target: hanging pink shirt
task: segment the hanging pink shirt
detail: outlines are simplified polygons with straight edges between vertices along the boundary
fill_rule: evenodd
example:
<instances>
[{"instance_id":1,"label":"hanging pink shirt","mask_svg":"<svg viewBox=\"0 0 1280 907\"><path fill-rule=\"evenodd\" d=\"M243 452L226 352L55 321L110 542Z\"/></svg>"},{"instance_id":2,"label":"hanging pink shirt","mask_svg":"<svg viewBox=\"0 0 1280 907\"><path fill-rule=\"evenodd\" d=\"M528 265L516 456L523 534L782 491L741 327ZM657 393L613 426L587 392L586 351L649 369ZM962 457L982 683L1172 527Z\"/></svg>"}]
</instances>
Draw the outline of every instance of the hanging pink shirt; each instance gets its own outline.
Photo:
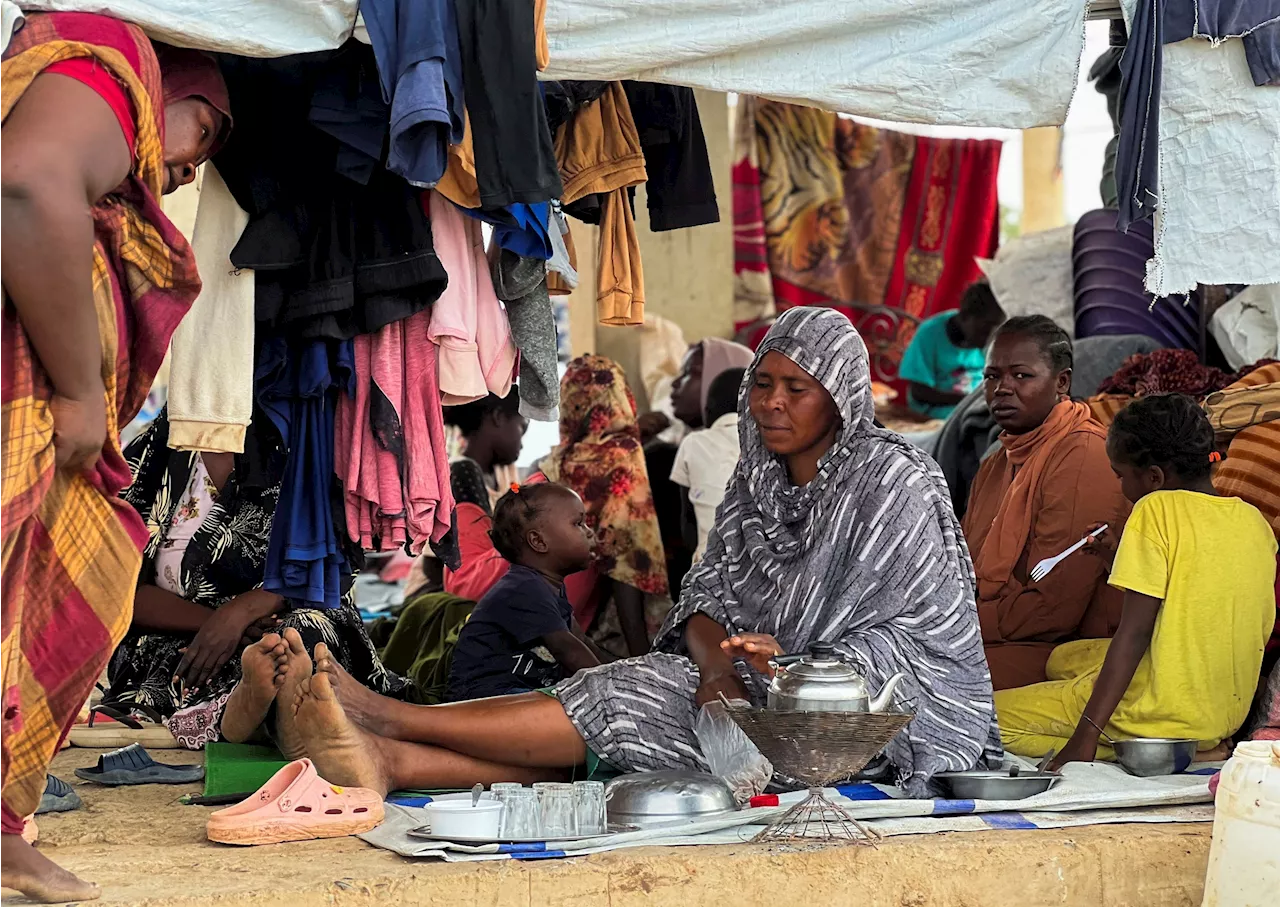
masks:
<instances>
[{"instance_id":1,"label":"hanging pink shirt","mask_svg":"<svg viewBox=\"0 0 1280 907\"><path fill-rule=\"evenodd\" d=\"M343 394L338 401L335 441L335 471L343 483L346 520L349 537L367 550L394 550L408 543L411 554L419 554L428 541L438 541L449 531L454 503L451 491L435 347L430 338L431 309L426 309L404 320L387 325L375 334L355 337L355 398Z\"/></svg>"},{"instance_id":2,"label":"hanging pink shirt","mask_svg":"<svg viewBox=\"0 0 1280 907\"><path fill-rule=\"evenodd\" d=\"M451 202L433 190L423 194L423 204L431 219L433 241L438 258L448 272L448 286L432 307L430 338L438 346L439 384L444 405L459 405L483 398L491 393L504 398L511 389L517 363L517 349L511 334L505 310L495 294L484 248L480 222L461 213Z\"/></svg>"}]
</instances>

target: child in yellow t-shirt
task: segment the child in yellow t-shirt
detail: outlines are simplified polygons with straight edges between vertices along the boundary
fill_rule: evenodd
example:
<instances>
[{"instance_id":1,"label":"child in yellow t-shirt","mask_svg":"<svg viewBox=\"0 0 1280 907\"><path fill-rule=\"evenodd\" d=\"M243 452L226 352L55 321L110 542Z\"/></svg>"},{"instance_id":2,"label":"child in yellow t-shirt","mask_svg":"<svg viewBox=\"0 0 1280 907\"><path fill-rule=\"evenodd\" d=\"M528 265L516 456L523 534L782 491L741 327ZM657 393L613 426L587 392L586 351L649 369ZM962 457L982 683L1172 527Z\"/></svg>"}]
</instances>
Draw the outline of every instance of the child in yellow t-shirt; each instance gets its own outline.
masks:
<instances>
[{"instance_id":1,"label":"child in yellow t-shirt","mask_svg":"<svg viewBox=\"0 0 1280 907\"><path fill-rule=\"evenodd\" d=\"M1003 743L1009 752L1034 758L1056 750L1052 766L1113 755L1099 743L1101 727L1112 737L1176 737L1197 739L1202 751L1214 748L1242 725L1256 689L1264 648L1275 619L1276 539L1259 510L1235 497L1218 497L1209 478L1215 459L1213 431L1203 411L1188 397L1173 395L1138 399L1114 419L1106 448L1123 493L1135 505L1116 549L1106 535L1089 547L1094 554L1112 562L1110 584L1125 591L1123 617L1113 640L1081 640L1057 646L1047 662L1048 682L994 694Z\"/></svg>"}]
</instances>

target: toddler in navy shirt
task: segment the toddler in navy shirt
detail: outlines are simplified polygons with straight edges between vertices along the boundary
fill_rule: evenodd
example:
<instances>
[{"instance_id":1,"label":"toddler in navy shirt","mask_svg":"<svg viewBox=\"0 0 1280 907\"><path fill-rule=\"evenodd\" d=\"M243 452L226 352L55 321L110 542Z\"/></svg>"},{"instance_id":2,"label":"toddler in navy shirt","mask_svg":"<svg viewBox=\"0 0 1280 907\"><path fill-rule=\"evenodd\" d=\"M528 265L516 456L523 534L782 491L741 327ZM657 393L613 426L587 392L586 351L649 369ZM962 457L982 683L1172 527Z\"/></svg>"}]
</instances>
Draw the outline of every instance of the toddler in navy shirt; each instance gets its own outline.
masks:
<instances>
[{"instance_id":1,"label":"toddler in navy shirt","mask_svg":"<svg viewBox=\"0 0 1280 907\"><path fill-rule=\"evenodd\" d=\"M512 564L510 570L480 599L458 638L451 665L447 700L454 701L526 692L548 687L582 669L596 666L609 658L588 640L576 623L564 587L564 576L586 569L591 560L592 538L581 499L570 489L553 483L514 487L496 505L490 534L497 551Z\"/></svg>"}]
</instances>

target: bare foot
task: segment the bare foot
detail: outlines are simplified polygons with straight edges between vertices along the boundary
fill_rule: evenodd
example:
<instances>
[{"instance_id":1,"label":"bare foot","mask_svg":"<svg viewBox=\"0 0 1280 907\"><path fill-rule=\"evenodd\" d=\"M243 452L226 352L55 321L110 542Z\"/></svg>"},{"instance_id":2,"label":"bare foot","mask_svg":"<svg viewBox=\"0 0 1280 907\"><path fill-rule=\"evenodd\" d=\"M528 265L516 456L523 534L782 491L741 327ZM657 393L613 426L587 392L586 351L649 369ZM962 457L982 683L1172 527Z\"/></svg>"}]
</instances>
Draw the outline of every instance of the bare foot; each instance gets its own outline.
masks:
<instances>
[{"instance_id":1,"label":"bare foot","mask_svg":"<svg viewBox=\"0 0 1280 907\"><path fill-rule=\"evenodd\" d=\"M97 885L84 881L58 866L17 835L0 835L0 861L4 865L3 887L18 891L32 900L43 903L96 900L102 895Z\"/></svg>"},{"instance_id":2,"label":"bare foot","mask_svg":"<svg viewBox=\"0 0 1280 907\"><path fill-rule=\"evenodd\" d=\"M374 738L350 721L334 693L327 673L319 673L301 683L295 701L296 727L305 742L306 750L322 778L334 784L367 788L385 796L388 790L386 775L379 762Z\"/></svg>"},{"instance_id":3,"label":"bare foot","mask_svg":"<svg viewBox=\"0 0 1280 907\"><path fill-rule=\"evenodd\" d=\"M231 743L241 743L247 740L263 722L283 682L289 661L287 644L277 633L267 633L258 641L246 647L241 657L242 675L226 702L221 723L222 737Z\"/></svg>"},{"instance_id":4,"label":"bare foot","mask_svg":"<svg viewBox=\"0 0 1280 907\"><path fill-rule=\"evenodd\" d=\"M294 718L294 704L300 685L312 676L312 661L296 629L289 628L284 631L283 638L287 648L287 665L282 683L277 694L276 722L275 737L277 745L286 759L295 760L307 754L303 739L296 728Z\"/></svg>"},{"instance_id":5,"label":"bare foot","mask_svg":"<svg viewBox=\"0 0 1280 907\"><path fill-rule=\"evenodd\" d=\"M386 704L394 701L368 688L349 674L324 643L318 643L315 649L315 672L327 674L335 694L348 718L359 726L376 734L390 736L386 712Z\"/></svg>"}]
</instances>

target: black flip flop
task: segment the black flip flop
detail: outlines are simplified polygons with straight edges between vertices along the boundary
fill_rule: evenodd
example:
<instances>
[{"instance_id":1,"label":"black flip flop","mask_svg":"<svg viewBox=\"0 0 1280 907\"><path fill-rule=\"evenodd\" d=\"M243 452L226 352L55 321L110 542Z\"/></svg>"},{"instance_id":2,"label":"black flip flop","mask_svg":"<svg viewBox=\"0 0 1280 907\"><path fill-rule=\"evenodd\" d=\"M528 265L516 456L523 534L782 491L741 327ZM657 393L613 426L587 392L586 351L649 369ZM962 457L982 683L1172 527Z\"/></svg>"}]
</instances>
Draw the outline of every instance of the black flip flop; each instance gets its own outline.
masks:
<instances>
[{"instance_id":1,"label":"black flip flop","mask_svg":"<svg viewBox=\"0 0 1280 907\"><path fill-rule=\"evenodd\" d=\"M45 789L35 814L40 815L56 812L64 812L78 809L83 805L81 799L71 786L55 776L48 774Z\"/></svg>"},{"instance_id":2,"label":"black flip flop","mask_svg":"<svg viewBox=\"0 0 1280 907\"><path fill-rule=\"evenodd\" d=\"M159 713L144 704L119 701L113 702L103 701L91 707L87 723L74 726L68 735L72 746L87 748L123 748L135 743L153 749L171 749L180 746L165 725Z\"/></svg>"},{"instance_id":3,"label":"black flip flop","mask_svg":"<svg viewBox=\"0 0 1280 907\"><path fill-rule=\"evenodd\" d=\"M126 747L100 756L96 767L76 769L74 774L81 779L111 786L150 784L181 784L198 782L204 778L205 770L203 765L169 765L155 762L143 747L136 743Z\"/></svg>"}]
</instances>

